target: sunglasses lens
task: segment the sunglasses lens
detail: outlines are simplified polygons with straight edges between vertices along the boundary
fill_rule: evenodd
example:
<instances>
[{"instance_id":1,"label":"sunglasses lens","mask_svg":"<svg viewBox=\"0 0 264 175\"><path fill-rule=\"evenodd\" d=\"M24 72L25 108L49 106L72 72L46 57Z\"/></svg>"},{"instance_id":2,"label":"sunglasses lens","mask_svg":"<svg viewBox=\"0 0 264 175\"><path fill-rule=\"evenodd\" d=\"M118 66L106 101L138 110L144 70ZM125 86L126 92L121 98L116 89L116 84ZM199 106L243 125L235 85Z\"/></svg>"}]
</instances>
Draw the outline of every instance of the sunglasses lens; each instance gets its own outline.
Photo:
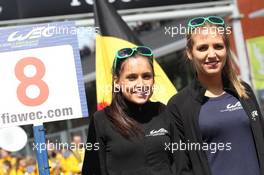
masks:
<instances>
[{"instance_id":1,"label":"sunglasses lens","mask_svg":"<svg viewBox=\"0 0 264 175\"><path fill-rule=\"evenodd\" d=\"M219 24L223 24L224 23L223 19L222 19L218 17L209 17L209 20L214 23Z\"/></svg>"},{"instance_id":2,"label":"sunglasses lens","mask_svg":"<svg viewBox=\"0 0 264 175\"><path fill-rule=\"evenodd\" d=\"M194 18L196 19L192 19L190 22L191 26L192 24L193 26L202 24L204 22L204 18Z\"/></svg>"},{"instance_id":3,"label":"sunglasses lens","mask_svg":"<svg viewBox=\"0 0 264 175\"><path fill-rule=\"evenodd\" d=\"M138 47L137 48L137 52L144 55L150 55L148 56L152 55L152 52L149 48L140 46Z\"/></svg>"},{"instance_id":4,"label":"sunglasses lens","mask_svg":"<svg viewBox=\"0 0 264 175\"><path fill-rule=\"evenodd\" d=\"M118 56L118 57L122 58L130 56L133 52L134 51L130 48L124 48L122 49L117 52Z\"/></svg>"}]
</instances>

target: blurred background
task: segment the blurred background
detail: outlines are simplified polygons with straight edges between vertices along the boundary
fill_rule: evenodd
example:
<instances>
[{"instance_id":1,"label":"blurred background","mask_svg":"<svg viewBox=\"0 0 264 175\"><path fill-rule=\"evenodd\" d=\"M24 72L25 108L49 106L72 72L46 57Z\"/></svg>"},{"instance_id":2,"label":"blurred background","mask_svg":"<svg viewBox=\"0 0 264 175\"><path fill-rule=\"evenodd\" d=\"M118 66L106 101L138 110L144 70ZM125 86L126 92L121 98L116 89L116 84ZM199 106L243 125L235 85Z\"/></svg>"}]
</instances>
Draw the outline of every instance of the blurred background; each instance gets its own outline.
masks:
<instances>
[{"instance_id":1,"label":"blurred background","mask_svg":"<svg viewBox=\"0 0 264 175\"><path fill-rule=\"evenodd\" d=\"M186 21L192 17L199 16L215 15L224 17L228 26L232 27L232 32L230 36L235 66L242 79L250 83L254 89L263 112L264 106L264 0L258 0L162 0L107 0L114 5L122 17L145 45L151 47L157 60L178 91L179 91L189 83L192 78L192 73L190 67L186 62L186 57L184 49L186 44L185 35L176 29L186 25ZM85 83L85 87L90 116L96 111L95 64L95 35L93 15L93 0L63 0L59 1L47 0L0 0L0 28L13 27L22 25L70 20L75 21L79 29L78 36L81 59ZM82 118L64 121L45 123L46 133L47 138L50 142L81 143L85 142L87 134L89 118ZM35 165L36 163L34 150L32 149L33 139L33 134L32 125L23 127L27 134L28 138L27 144L23 149L18 152L8 152L2 149L0 152L0 165L2 169L0 167L0 174L10 174L9 170L12 166L21 169L21 174L34 174L36 169ZM51 169L51 174L79 174L83 156L83 148L77 148L74 150L52 150L48 152Z\"/></svg>"}]
</instances>

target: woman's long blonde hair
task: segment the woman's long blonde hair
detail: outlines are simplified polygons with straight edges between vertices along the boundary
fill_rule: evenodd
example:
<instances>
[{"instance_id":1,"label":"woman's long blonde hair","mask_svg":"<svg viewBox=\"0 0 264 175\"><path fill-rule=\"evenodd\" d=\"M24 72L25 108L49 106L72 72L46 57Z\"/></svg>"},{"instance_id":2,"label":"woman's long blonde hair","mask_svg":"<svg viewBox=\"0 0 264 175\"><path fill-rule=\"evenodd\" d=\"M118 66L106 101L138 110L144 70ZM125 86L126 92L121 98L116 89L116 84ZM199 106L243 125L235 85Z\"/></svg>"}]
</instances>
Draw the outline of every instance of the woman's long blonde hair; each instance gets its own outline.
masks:
<instances>
[{"instance_id":1,"label":"woman's long blonde hair","mask_svg":"<svg viewBox=\"0 0 264 175\"><path fill-rule=\"evenodd\" d=\"M226 47L227 53L226 63L225 64L222 71L222 77L228 80L235 89L240 98L248 98L248 96L247 92L245 88L242 84L232 64L232 56L231 52L230 43L228 35L226 31L226 26L225 29L222 35L223 37L224 43ZM193 32L188 32L186 38L187 36L186 52L192 53L193 45L194 45L192 37ZM218 27L218 26L213 24L205 23L202 27L206 26L211 27L211 26Z\"/></svg>"}]
</instances>

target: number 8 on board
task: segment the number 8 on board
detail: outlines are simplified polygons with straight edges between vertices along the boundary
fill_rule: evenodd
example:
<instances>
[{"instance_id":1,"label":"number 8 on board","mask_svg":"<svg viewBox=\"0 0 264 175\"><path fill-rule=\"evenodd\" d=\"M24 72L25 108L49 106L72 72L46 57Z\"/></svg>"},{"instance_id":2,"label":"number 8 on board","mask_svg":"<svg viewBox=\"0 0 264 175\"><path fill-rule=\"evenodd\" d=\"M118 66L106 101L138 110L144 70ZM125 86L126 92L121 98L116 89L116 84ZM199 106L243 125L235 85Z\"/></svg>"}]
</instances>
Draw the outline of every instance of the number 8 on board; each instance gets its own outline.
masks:
<instances>
[{"instance_id":1,"label":"number 8 on board","mask_svg":"<svg viewBox=\"0 0 264 175\"><path fill-rule=\"evenodd\" d=\"M17 89L17 96L20 102L25 105L30 106L37 106L43 104L47 99L49 95L49 89L47 85L42 79L45 73L45 66L41 60L37 58L33 57L26 57L17 62L17 63L15 67L15 74L17 78L21 83L19 85ZM39 94L37 97L33 98L28 97L27 93L26 92L27 88L31 85L36 85L39 89ZM29 65L33 65L36 69L36 73L35 75L31 77L27 77L24 72L25 67Z\"/></svg>"}]
</instances>

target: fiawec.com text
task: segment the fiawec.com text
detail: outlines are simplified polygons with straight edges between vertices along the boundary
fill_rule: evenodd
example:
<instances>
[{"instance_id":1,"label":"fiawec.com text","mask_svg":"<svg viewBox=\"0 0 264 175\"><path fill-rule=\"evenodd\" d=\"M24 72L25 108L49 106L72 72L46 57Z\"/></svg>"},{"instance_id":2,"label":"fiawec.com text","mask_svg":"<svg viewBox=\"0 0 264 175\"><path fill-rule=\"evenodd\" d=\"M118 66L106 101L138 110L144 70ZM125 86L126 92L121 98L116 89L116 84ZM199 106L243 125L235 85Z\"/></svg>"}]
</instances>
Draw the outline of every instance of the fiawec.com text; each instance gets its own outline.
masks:
<instances>
[{"instance_id":1,"label":"fiawec.com text","mask_svg":"<svg viewBox=\"0 0 264 175\"><path fill-rule=\"evenodd\" d=\"M10 113L4 113L0 114L0 120L2 124L6 124L13 123L29 121L40 120L48 118L61 117L68 116L72 116L73 114L73 109L70 107L65 108L51 109L44 112L42 111L31 112L23 113L16 113L18 114Z\"/></svg>"}]
</instances>

